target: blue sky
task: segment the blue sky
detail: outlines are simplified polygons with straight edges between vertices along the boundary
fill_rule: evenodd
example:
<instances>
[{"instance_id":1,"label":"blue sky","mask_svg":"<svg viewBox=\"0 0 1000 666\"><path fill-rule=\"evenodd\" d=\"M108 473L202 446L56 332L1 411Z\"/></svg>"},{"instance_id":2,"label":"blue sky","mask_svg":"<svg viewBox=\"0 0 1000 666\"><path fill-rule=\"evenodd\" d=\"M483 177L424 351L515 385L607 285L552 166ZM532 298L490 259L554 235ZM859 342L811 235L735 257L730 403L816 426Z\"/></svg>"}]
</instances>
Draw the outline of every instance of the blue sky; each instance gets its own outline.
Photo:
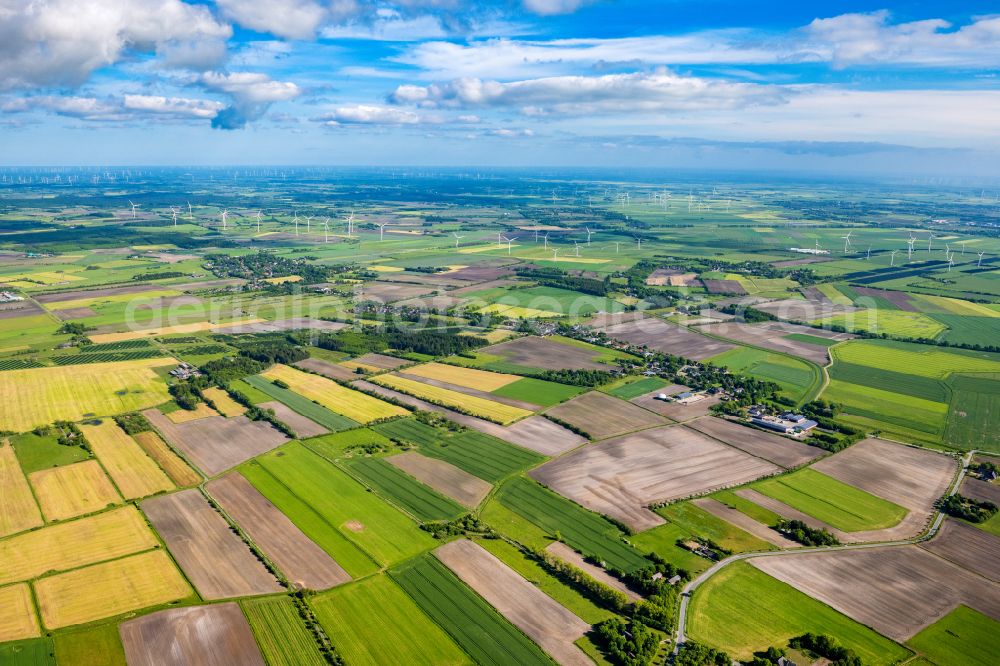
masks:
<instances>
[{"instance_id":1,"label":"blue sky","mask_svg":"<svg viewBox=\"0 0 1000 666\"><path fill-rule=\"evenodd\" d=\"M1000 15L986 3L749 2L601 0L386 0L0 0L0 161L6 164L155 164L562 165L760 169L850 172L999 175L1000 122Z\"/></svg>"}]
</instances>

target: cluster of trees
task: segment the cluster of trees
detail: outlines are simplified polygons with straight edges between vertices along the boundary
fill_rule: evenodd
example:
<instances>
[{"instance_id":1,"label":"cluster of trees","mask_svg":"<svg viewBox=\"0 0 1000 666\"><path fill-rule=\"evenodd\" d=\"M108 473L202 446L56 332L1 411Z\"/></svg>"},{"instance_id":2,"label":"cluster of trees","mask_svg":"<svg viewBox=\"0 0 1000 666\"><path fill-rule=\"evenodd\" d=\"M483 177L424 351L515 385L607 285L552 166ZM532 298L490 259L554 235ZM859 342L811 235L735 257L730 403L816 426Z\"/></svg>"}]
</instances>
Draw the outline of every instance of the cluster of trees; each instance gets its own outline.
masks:
<instances>
[{"instance_id":1,"label":"cluster of trees","mask_svg":"<svg viewBox=\"0 0 1000 666\"><path fill-rule=\"evenodd\" d=\"M72 335L71 342L76 345L81 346L92 344L86 334L91 328L79 322L68 321L63 323L57 332L61 334Z\"/></svg>"},{"instance_id":2,"label":"cluster of trees","mask_svg":"<svg viewBox=\"0 0 1000 666\"><path fill-rule=\"evenodd\" d=\"M623 612L630 603L628 597L623 593L608 586L596 580L584 571L540 549L530 549L529 553L532 558L558 579L577 590L596 604L619 613Z\"/></svg>"},{"instance_id":3,"label":"cluster of trees","mask_svg":"<svg viewBox=\"0 0 1000 666\"><path fill-rule=\"evenodd\" d=\"M839 544L839 541L835 536L825 529L816 529L811 527L799 520L791 520L781 519L773 528L789 538L807 546L829 546Z\"/></svg>"},{"instance_id":4,"label":"cluster of trees","mask_svg":"<svg viewBox=\"0 0 1000 666\"><path fill-rule=\"evenodd\" d=\"M113 417L117 424L127 433L131 435L152 430L152 427L148 420L140 412L131 412Z\"/></svg>"},{"instance_id":5,"label":"cluster of trees","mask_svg":"<svg viewBox=\"0 0 1000 666\"><path fill-rule=\"evenodd\" d=\"M285 341L270 341L259 344L255 344L242 347L239 352L240 355L268 365L277 363L290 364L308 358L309 354L302 348Z\"/></svg>"},{"instance_id":6,"label":"cluster of trees","mask_svg":"<svg viewBox=\"0 0 1000 666\"><path fill-rule=\"evenodd\" d=\"M254 405L246 395L236 390L226 386L225 389L234 400L242 405L246 408L245 416L249 419L255 421L265 421L290 438L293 439L297 438L297 433L287 424L276 417L274 410L270 409L263 409Z\"/></svg>"},{"instance_id":7,"label":"cluster of trees","mask_svg":"<svg viewBox=\"0 0 1000 666\"><path fill-rule=\"evenodd\" d=\"M731 304L720 308L720 311L729 314L735 315L738 320L748 323L757 323L767 321L774 321L779 318L767 312L748 306L740 306L736 304Z\"/></svg>"},{"instance_id":8,"label":"cluster of trees","mask_svg":"<svg viewBox=\"0 0 1000 666\"><path fill-rule=\"evenodd\" d=\"M994 516L999 508L994 503L987 501L980 501L957 494L951 494L942 501L942 510L949 515L975 523L985 522Z\"/></svg>"},{"instance_id":9,"label":"cluster of trees","mask_svg":"<svg viewBox=\"0 0 1000 666\"><path fill-rule=\"evenodd\" d=\"M797 411L818 423L819 427L829 432L814 431L807 441L810 444L831 452L843 450L866 436L864 432L835 420L835 416L840 412L841 406L823 399L818 399L805 404Z\"/></svg>"},{"instance_id":10,"label":"cluster of trees","mask_svg":"<svg viewBox=\"0 0 1000 666\"><path fill-rule=\"evenodd\" d=\"M534 280L540 285L545 286L565 289L598 296L606 296L611 291L609 279L595 279L568 275L559 269L534 267L518 269L518 274Z\"/></svg>"},{"instance_id":11,"label":"cluster of trees","mask_svg":"<svg viewBox=\"0 0 1000 666\"><path fill-rule=\"evenodd\" d=\"M785 656L785 650L773 646L764 651L754 653L753 658L748 662L746 662L746 666L776 666L779 662L781 658Z\"/></svg>"},{"instance_id":12,"label":"cluster of trees","mask_svg":"<svg viewBox=\"0 0 1000 666\"><path fill-rule=\"evenodd\" d=\"M450 522L436 522L422 523L420 528L430 533L437 539L443 539L456 536L474 536L491 539L499 538L498 534L487 524L471 514L467 514Z\"/></svg>"},{"instance_id":13,"label":"cluster of trees","mask_svg":"<svg viewBox=\"0 0 1000 666\"><path fill-rule=\"evenodd\" d=\"M355 355L392 349L404 352L412 352L434 356L446 356L462 353L489 344L486 340L471 336L464 336L445 331L407 330L396 329L380 330L373 328L366 328L361 331L345 330L332 334L319 336L314 345L321 348Z\"/></svg>"},{"instance_id":14,"label":"cluster of trees","mask_svg":"<svg viewBox=\"0 0 1000 666\"><path fill-rule=\"evenodd\" d=\"M972 473L982 478L991 474L995 475L1000 473L1000 468L997 464L990 462L980 462L971 464L969 468Z\"/></svg>"},{"instance_id":15,"label":"cluster of trees","mask_svg":"<svg viewBox=\"0 0 1000 666\"><path fill-rule=\"evenodd\" d=\"M657 653L660 639L657 635L642 623L635 621L627 623L622 619L615 617L602 622L595 627L594 634L596 641L603 649L606 655L611 662L620 666L647 666Z\"/></svg>"},{"instance_id":16,"label":"cluster of trees","mask_svg":"<svg viewBox=\"0 0 1000 666\"><path fill-rule=\"evenodd\" d=\"M674 661L674 666L731 666L733 662L732 658L725 652L693 641L688 640L681 647Z\"/></svg>"},{"instance_id":17,"label":"cluster of trees","mask_svg":"<svg viewBox=\"0 0 1000 666\"><path fill-rule=\"evenodd\" d=\"M610 372L593 369L562 369L560 370L547 370L531 375L535 378L574 386L593 387L604 385L614 380L614 376Z\"/></svg>"},{"instance_id":18,"label":"cluster of trees","mask_svg":"<svg viewBox=\"0 0 1000 666\"><path fill-rule=\"evenodd\" d=\"M828 635L807 633L806 634L793 638L789 642L790 647L810 652L830 660L830 666L862 666L861 660L852 650L838 644L836 640Z\"/></svg>"},{"instance_id":19,"label":"cluster of trees","mask_svg":"<svg viewBox=\"0 0 1000 666\"><path fill-rule=\"evenodd\" d=\"M134 275L131 279L135 281L143 281L156 280L180 277L184 276L185 273L178 271L161 271L159 272L147 272Z\"/></svg>"}]
</instances>

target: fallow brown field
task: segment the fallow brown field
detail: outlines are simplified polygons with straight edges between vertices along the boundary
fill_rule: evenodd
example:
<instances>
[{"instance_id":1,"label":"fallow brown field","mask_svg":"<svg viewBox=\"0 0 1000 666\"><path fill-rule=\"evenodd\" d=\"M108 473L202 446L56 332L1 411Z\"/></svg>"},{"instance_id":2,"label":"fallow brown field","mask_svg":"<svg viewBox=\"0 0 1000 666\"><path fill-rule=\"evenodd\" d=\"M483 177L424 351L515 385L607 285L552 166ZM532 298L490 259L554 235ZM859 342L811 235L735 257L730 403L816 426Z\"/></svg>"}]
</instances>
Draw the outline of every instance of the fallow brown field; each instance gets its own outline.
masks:
<instances>
[{"instance_id":1,"label":"fallow brown field","mask_svg":"<svg viewBox=\"0 0 1000 666\"><path fill-rule=\"evenodd\" d=\"M304 439L328 433L329 430L317 423L293 410L283 403L276 401L268 401L256 405L262 409L269 409L274 411L276 418L289 426L295 432L299 439Z\"/></svg>"},{"instance_id":2,"label":"fallow brown field","mask_svg":"<svg viewBox=\"0 0 1000 666\"><path fill-rule=\"evenodd\" d=\"M981 501L986 501L991 502L1000 506L1000 485L988 483L981 480L972 478L967 476L964 480L960 490L961 494L967 497Z\"/></svg>"},{"instance_id":3,"label":"fallow brown field","mask_svg":"<svg viewBox=\"0 0 1000 666\"><path fill-rule=\"evenodd\" d=\"M122 623L119 630L129 666L221 666L226 665L265 666L249 624L237 604L231 602L206 606L196 606L164 610Z\"/></svg>"},{"instance_id":4,"label":"fallow brown field","mask_svg":"<svg viewBox=\"0 0 1000 666\"><path fill-rule=\"evenodd\" d=\"M659 416L625 401L597 391L591 391L549 409L546 413L563 421L590 435L594 440L600 440L641 429L663 425L669 422Z\"/></svg>"},{"instance_id":5,"label":"fallow brown field","mask_svg":"<svg viewBox=\"0 0 1000 666\"><path fill-rule=\"evenodd\" d=\"M602 330L610 337L638 345L643 345L658 351L700 361L735 348L735 345L719 341L670 323L654 318L648 317L639 320L610 325Z\"/></svg>"},{"instance_id":6,"label":"fallow brown field","mask_svg":"<svg viewBox=\"0 0 1000 666\"><path fill-rule=\"evenodd\" d=\"M947 614L961 603L1000 621L1000 586L989 582L916 545L877 548L790 554L752 558L748 560L756 567L886 636L902 642Z\"/></svg>"},{"instance_id":7,"label":"fallow brown field","mask_svg":"<svg viewBox=\"0 0 1000 666\"><path fill-rule=\"evenodd\" d=\"M498 611L539 645L560 664L572 666L592 666L592 662L574 643L590 629L589 625L522 577L490 553L471 541L460 539L435 550L435 555L463 581L478 593Z\"/></svg>"},{"instance_id":8,"label":"fallow brown field","mask_svg":"<svg viewBox=\"0 0 1000 666\"><path fill-rule=\"evenodd\" d=\"M755 429L713 416L708 416L691 421L687 426L750 454L764 459L788 469L805 464L824 454L823 450L789 438Z\"/></svg>"},{"instance_id":9,"label":"fallow brown field","mask_svg":"<svg viewBox=\"0 0 1000 666\"><path fill-rule=\"evenodd\" d=\"M566 369L607 369L608 366L595 361L595 353L585 348L559 342L546 338L528 336L501 343L482 349L482 353L499 357L508 363L528 367L553 370Z\"/></svg>"},{"instance_id":10,"label":"fallow brown field","mask_svg":"<svg viewBox=\"0 0 1000 666\"><path fill-rule=\"evenodd\" d=\"M166 543L169 550L204 599L217 599L280 592L281 588L276 580L253 554L239 536L232 531L224 518L210 506L198 489L189 489L172 494L146 500L140 506Z\"/></svg>"},{"instance_id":11,"label":"fallow brown field","mask_svg":"<svg viewBox=\"0 0 1000 666\"><path fill-rule=\"evenodd\" d=\"M663 518L644 507L651 503L682 498L745 482L780 471L779 467L716 441L684 426L670 426L642 431L581 448L529 472L532 477L564 496L586 507L620 521L636 531L642 531L663 523Z\"/></svg>"},{"instance_id":12,"label":"fallow brown field","mask_svg":"<svg viewBox=\"0 0 1000 666\"><path fill-rule=\"evenodd\" d=\"M698 329L717 336L784 353L814 362L819 365L827 365L830 361L827 346L811 343L785 337L792 334L798 334L824 338L836 341L852 339L857 336L847 333L835 333L810 327L780 322L769 321L753 324L734 322L725 322L700 325Z\"/></svg>"},{"instance_id":13,"label":"fallow brown field","mask_svg":"<svg viewBox=\"0 0 1000 666\"><path fill-rule=\"evenodd\" d=\"M286 436L264 421L251 421L245 416L226 418L219 416L175 425L158 410L151 409L142 412L171 445L180 451L195 465L207 475L212 476L231 468L255 456L273 449L289 440Z\"/></svg>"},{"instance_id":14,"label":"fallow brown field","mask_svg":"<svg viewBox=\"0 0 1000 666\"><path fill-rule=\"evenodd\" d=\"M349 581L351 577L328 555L312 541L268 500L237 472L232 472L205 485L209 493L229 516L244 530L261 550L285 575L290 581L303 588L321 590Z\"/></svg>"},{"instance_id":15,"label":"fallow brown field","mask_svg":"<svg viewBox=\"0 0 1000 666\"><path fill-rule=\"evenodd\" d=\"M386 462L393 465L442 494L453 499L467 507L474 508L487 496L492 488L491 484L445 461L424 456L414 451L410 451L385 458Z\"/></svg>"},{"instance_id":16,"label":"fallow brown field","mask_svg":"<svg viewBox=\"0 0 1000 666\"><path fill-rule=\"evenodd\" d=\"M1000 584L1000 537L971 526L959 520L947 519L942 523L939 533L931 540L920 545L939 556L995 582Z\"/></svg>"}]
</instances>

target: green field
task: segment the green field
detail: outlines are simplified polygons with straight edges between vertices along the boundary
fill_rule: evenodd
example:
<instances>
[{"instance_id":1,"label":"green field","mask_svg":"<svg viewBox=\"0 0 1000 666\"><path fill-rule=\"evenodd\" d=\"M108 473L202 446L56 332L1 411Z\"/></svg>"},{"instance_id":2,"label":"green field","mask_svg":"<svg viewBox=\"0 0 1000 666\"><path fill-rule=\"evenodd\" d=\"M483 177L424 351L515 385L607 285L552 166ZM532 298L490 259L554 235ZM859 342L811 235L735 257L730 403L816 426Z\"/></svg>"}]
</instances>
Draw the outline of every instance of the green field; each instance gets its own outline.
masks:
<instances>
[{"instance_id":1,"label":"green field","mask_svg":"<svg viewBox=\"0 0 1000 666\"><path fill-rule=\"evenodd\" d=\"M542 311L567 316L587 316L599 311L608 312L621 312L625 307L611 298L586 294L561 288L539 286L522 289L507 289L501 288L469 293L467 298L478 299L491 303Z\"/></svg>"},{"instance_id":2,"label":"green field","mask_svg":"<svg viewBox=\"0 0 1000 666\"><path fill-rule=\"evenodd\" d=\"M383 435L368 428L362 427L336 433L318 436L309 439L304 445L331 460L335 460L346 454L351 448L358 447L376 446L387 448L393 448L392 442Z\"/></svg>"},{"instance_id":3,"label":"green field","mask_svg":"<svg viewBox=\"0 0 1000 666\"><path fill-rule=\"evenodd\" d=\"M648 562L639 552L624 542L621 530L601 516L557 495L535 482L523 477L514 477L501 487L497 495L502 504L553 535L558 532L566 543L575 549L605 561L610 567L626 571L633 571L647 566Z\"/></svg>"},{"instance_id":4,"label":"green field","mask_svg":"<svg viewBox=\"0 0 1000 666\"><path fill-rule=\"evenodd\" d=\"M405 559L433 546L435 541L404 514L380 499L346 473L300 444L294 442L258 458L259 465L299 498L304 501L329 524L383 566ZM333 558L347 568L337 555ZM261 487L261 492L267 496L267 491ZM289 515L294 522L297 516ZM244 469L254 468L251 464Z\"/></svg>"},{"instance_id":5,"label":"green field","mask_svg":"<svg viewBox=\"0 0 1000 666\"><path fill-rule=\"evenodd\" d=\"M843 382L885 390L889 389L893 392L929 401L945 403L949 401L949 391L944 382L938 379L850 363L837 360L828 371L831 378Z\"/></svg>"},{"instance_id":6,"label":"green field","mask_svg":"<svg viewBox=\"0 0 1000 666\"><path fill-rule=\"evenodd\" d=\"M949 328L939 336L940 340L956 344L982 344L984 340L995 340L1000 339L1000 317L992 316L971 316L956 314L931 314L932 318Z\"/></svg>"},{"instance_id":7,"label":"green field","mask_svg":"<svg viewBox=\"0 0 1000 666\"><path fill-rule=\"evenodd\" d=\"M387 576L380 575L338 587L312 598L309 602L322 626L345 661L350 664L379 666L385 664L397 664L437 666L468 664L472 663L466 654Z\"/></svg>"},{"instance_id":8,"label":"green field","mask_svg":"<svg viewBox=\"0 0 1000 666\"><path fill-rule=\"evenodd\" d=\"M688 540L691 536L688 530L674 523L667 523L641 533L631 536L629 540L637 549L644 553L653 553L677 567L686 571L691 574L697 574L708 568L713 563L678 545L678 540Z\"/></svg>"},{"instance_id":9,"label":"green field","mask_svg":"<svg viewBox=\"0 0 1000 666\"><path fill-rule=\"evenodd\" d=\"M334 432L359 427L358 423L347 417L336 413L290 390L282 388L265 378L257 376L250 376L243 379L250 386L273 399L283 403L292 410Z\"/></svg>"},{"instance_id":10,"label":"green field","mask_svg":"<svg viewBox=\"0 0 1000 666\"><path fill-rule=\"evenodd\" d=\"M583 392L586 388L566 385L533 378L522 378L493 391L491 393L498 396L521 400L544 407L548 407L569 399Z\"/></svg>"},{"instance_id":11,"label":"green field","mask_svg":"<svg viewBox=\"0 0 1000 666\"><path fill-rule=\"evenodd\" d=\"M60 632L54 636L56 661L59 665L70 664L74 666L125 666L126 661L117 626L113 624L107 624Z\"/></svg>"},{"instance_id":12,"label":"green field","mask_svg":"<svg viewBox=\"0 0 1000 666\"><path fill-rule=\"evenodd\" d=\"M242 475L311 539L315 542L347 571L354 578L371 574L378 570L378 564L363 550L355 543L346 537L336 524L330 520L256 462L250 461L239 468Z\"/></svg>"},{"instance_id":13,"label":"green field","mask_svg":"<svg viewBox=\"0 0 1000 666\"><path fill-rule=\"evenodd\" d=\"M513 445L471 429L454 434L407 418L372 426L374 430L388 437L418 445L423 454L446 461L476 476L492 483L503 479L512 474L537 465L546 459L539 454Z\"/></svg>"},{"instance_id":14,"label":"green field","mask_svg":"<svg viewBox=\"0 0 1000 666\"><path fill-rule=\"evenodd\" d=\"M59 444L55 435L36 435L32 433L24 433L10 437L17 459L25 474L29 474L36 471L69 464L87 459L89 455L86 450L78 446L64 446Z\"/></svg>"},{"instance_id":15,"label":"green field","mask_svg":"<svg viewBox=\"0 0 1000 666\"><path fill-rule=\"evenodd\" d=\"M812 324L824 327L839 326L851 331L857 330L903 338L935 340L945 329L945 324L926 314L892 309L878 308L840 314L813 321Z\"/></svg>"},{"instance_id":16,"label":"green field","mask_svg":"<svg viewBox=\"0 0 1000 666\"><path fill-rule=\"evenodd\" d=\"M0 643L0 663L4 666L55 666L56 663L52 638L37 638L4 643Z\"/></svg>"},{"instance_id":17,"label":"green field","mask_svg":"<svg viewBox=\"0 0 1000 666\"><path fill-rule=\"evenodd\" d=\"M843 405L845 414L854 415L872 420L875 429L901 434L903 438L933 443L939 441L944 428L948 407L945 403L930 401L894 392L890 385L883 389L853 384L831 379L821 398Z\"/></svg>"},{"instance_id":18,"label":"green field","mask_svg":"<svg viewBox=\"0 0 1000 666\"><path fill-rule=\"evenodd\" d=\"M895 663L909 656L908 650L818 601L767 575L745 562L736 562L719 571L695 591L689 610L688 632L692 639L725 650L736 659L748 660L754 652L773 647L786 647L789 639L807 632L830 635L843 645L855 651L866 665L881 666Z\"/></svg>"},{"instance_id":19,"label":"green field","mask_svg":"<svg viewBox=\"0 0 1000 666\"><path fill-rule=\"evenodd\" d=\"M688 502L678 502L655 510L671 523L679 526L686 532L688 537L695 536L708 539L735 553L750 551L775 550L774 546L752 535ZM652 530L662 529L662 525Z\"/></svg>"},{"instance_id":20,"label":"green field","mask_svg":"<svg viewBox=\"0 0 1000 666\"><path fill-rule=\"evenodd\" d=\"M809 468L786 475L758 482L752 486L760 492L846 532L866 531L887 528L897 524L906 516L906 509Z\"/></svg>"},{"instance_id":21,"label":"green field","mask_svg":"<svg viewBox=\"0 0 1000 666\"><path fill-rule=\"evenodd\" d=\"M804 400L812 391L820 386L823 378L821 370L813 364L803 360L782 354L746 347L738 347L711 358L711 363L725 367L732 371L776 383L781 387L782 392L795 401Z\"/></svg>"},{"instance_id":22,"label":"green field","mask_svg":"<svg viewBox=\"0 0 1000 666\"><path fill-rule=\"evenodd\" d=\"M346 467L365 484L421 521L446 521L454 519L467 512L465 508L449 498L444 496L380 458L353 458L345 461Z\"/></svg>"},{"instance_id":23,"label":"green field","mask_svg":"<svg viewBox=\"0 0 1000 666\"><path fill-rule=\"evenodd\" d=\"M826 347L830 347L839 342L838 340L806 334L794 333L783 336L787 340L795 341Z\"/></svg>"},{"instance_id":24,"label":"green field","mask_svg":"<svg viewBox=\"0 0 1000 666\"><path fill-rule=\"evenodd\" d=\"M1000 372L1000 354L931 346L885 340L854 340L833 348L832 352L835 358L845 362L892 371L942 379L954 373Z\"/></svg>"},{"instance_id":25,"label":"green field","mask_svg":"<svg viewBox=\"0 0 1000 666\"><path fill-rule=\"evenodd\" d=\"M327 662L319 651L316 641L304 624L292 599L285 597L264 598L240 600L240 605L249 622L265 660L269 666L324 666Z\"/></svg>"},{"instance_id":26,"label":"green field","mask_svg":"<svg viewBox=\"0 0 1000 666\"><path fill-rule=\"evenodd\" d=\"M428 554L412 560L391 571L390 575L427 615L446 631L477 663L486 666L518 666L522 664L550 665L552 661L542 650L461 581L433 556Z\"/></svg>"},{"instance_id":27,"label":"green field","mask_svg":"<svg viewBox=\"0 0 1000 666\"><path fill-rule=\"evenodd\" d=\"M628 382L606 391L609 394L626 400L630 400L668 385L666 381L657 377L645 377L634 381Z\"/></svg>"},{"instance_id":28,"label":"green field","mask_svg":"<svg viewBox=\"0 0 1000 666\"><path fill-rule=\"evenodd\" d=\"M993 663L1000 651L1000 622L965 606L959 606L947 615L921 631L910 639L907 644L923 655L924 659L937 666L970 666Z\"/></svg>"},{"instance_id":29,"label":"green field","mask_svg":"<svg viewBox=\"0 0 1000 666\"><path fill-rule=\"evenodd\" d=\"M945 442L951 446L963 449L980 449L1000 452L1000 440L997 436L997 432L1000 427L1000 373L975 375L952 375L948 382L952 392L952 399L948 414L945 432Z\"/></svg>"},{"instance_id":30,"label":"green field","mask_svg":"<svg viewBox=\"0 0 1000 666\"><path fill-rule=\"evenodd\" d=\"M778 514L762 507L751 501L737 495L733 491L727 490L712 493L711 497L722 503L734 508L757 521L767 525L776 525L781 518Z\"/></svg>"}]
</instances>

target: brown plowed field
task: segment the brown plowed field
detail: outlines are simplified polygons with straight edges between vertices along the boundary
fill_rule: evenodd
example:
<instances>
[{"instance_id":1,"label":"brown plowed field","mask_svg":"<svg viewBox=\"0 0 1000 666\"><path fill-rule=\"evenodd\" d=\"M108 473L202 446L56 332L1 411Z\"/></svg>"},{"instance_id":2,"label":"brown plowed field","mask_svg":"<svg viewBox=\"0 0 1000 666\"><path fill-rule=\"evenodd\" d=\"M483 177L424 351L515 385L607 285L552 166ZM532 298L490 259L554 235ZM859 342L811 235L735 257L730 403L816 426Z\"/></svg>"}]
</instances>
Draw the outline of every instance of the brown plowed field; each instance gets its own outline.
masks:
<instances>
[{"instance_id":1,"label":"brown plowed field","mask_svg":"<svg viewBox=\"0 0 1000 666\"><path fill-rule=\"evenodd\" d=\"M597 391L591 391L549 409L546 413L587 433L594 439L601 440L637 430L666 424L667 420L649 411L625 401Z\"/></svg>"},{"instance_id":2,"label":"brown plowed field","mask_svg":"<svg viewBox=\"0 0 1000 666\"><path fill-rule=\"evenodd\" d=\"M181 424L174 424L157 409L149 409L142 412L172 446L179 450L202 471L211 477L233 467L253 457L274 449L289 439L264 421L251 421L245 416L226 418L221 416L205 418Z\"/></svg>"},{"instance_id":3,"label":"brown plowed field","mask_svg":"<svg viewBox=\"0 0 1000 666\"><path fill-rule=\"evenodd\" d=\"M988 501L1000 506L1000 485L993 484L977 479L966 477L961 487L960 492L963 496L982 501Z\"/></svg>"},{"instance_id":4,"label":"brown plowed field","mask_svg":"<svg viewBox=\"0 0 1000 666\"><path fill-rule=\"evenodd\" d=\"M755 520L749 516L712 498L696 498L691 503L746 532L780 548L787 549L801 547L798 543L783 537L780 533L766 525Z\"/></svg>"},{"instance_id":5,"label":"brown plowed field","mask_svg":"<svg viewBox=\"0 0 1000 666\"><path fill-rule=\"evenodd\" d=\"M231 603L180 608L165 610L122 623L119 629L128 666L265 666L251 629L239 606Z\"/></svg>"},{"instance_id":6,"label":"brown plowed field","mask_svg":"<svg viewBox=\"0 0 1000 666\"><path fill-rule=\"evenodd\" d=\"M591 563L573 549L561 542L556 541L546 546L545 551L559 559L583 571L592 578L626 595L630 601L634 602L640 600L641 596L633 591L619 579L609 574L603 569Z\"/></svg>"},{"instance_id":7,"label":"brown plowed field","mask_svg":"<svg viewBox=\"0 0 1000 666\"><path fill-rule=\"evenodd\" d=\"M531 471L530 476L583 506L615 518L638 532L665 522L660 516L645 508L650 503L682 498L753 480L780 471L779 467L730 447L683 426L671 426L643 431L584 447Z\"/></svg>"},{"instance_id":8,"label":"brown plowed field","mask_svg":"<svg viewBox=\"0 0 1000 666\"><path fill-rule=\"evenodd\" d=\"M314 590L323 590L351 580L350 576L331 558L237 472L232 472L208 483L206 487L209 493L235 522L247 533L256 545L286 576L289 580L301 587Z\"/></svg>"},{"instance_id":9,"label":"brown plowed field","mask_svg":"<svg viewBox=\"0 0 1000 666\"><path fill-rule=\"evenodd\" d=\"M711 395L693 403L685 404L669 401L656 400L656 396L664 390L660 389L632 399L630 402L674 421L683 422L706 416L709 412L711 406L721 401L721 395Z\"/></svg>"},{"instance_id":10,"label":"brown plowed field","mask_svg":"<svg viewBox=\"0 0 1000 666\"><path fill-rule=\"evenodd\" d=\"M491 484L451 464L441 460L424 456L416 452L410 451L385 458L384 460L441 493L472 509L479 505L492 489Z\"/></svg>"},{"instance_id":11,"label":"brown plowed field","mask_svg":"<svg viewBox=\"0 0 1000 666\"><path fill-rule=\"evenodd\" d=\"M740 281L734 280L704 279L702 282L709 293L716 294L731 294L742 295L748 293Z\"/></svg>"},{"instance_id":12,"label":"brown plowed field","mask_svg":"<svg viewBox=\"0 0 1000 666\"><path fill-rule=\"evenodd\" d=\"M270 409L274 411L276 418L291 427L299 439L304 439L328 433L327 429L315 422L299 414L282 403L277 401L270 401L256 405L262 409Z\"/></svg>"},{"instance_id":13,"label":"brown plowed field","mask_svg":"<svg viewBox=\"0 0 1000 666\"><path fill-rule=\"evenodd\" d=\"M890 547L757 557L748 560L756 567L860 622L901 643L950 612L961 603L1000 621L1000 586L989 582L917 546Z\"/></svg>"},{"instance_id":14,"label":"brown plowed field","mask_svg":"<svg viewBox=\"0 0 1000 666\"><path fill-rule=\"evenodd\" d=\"M947 490L957 470L957 461L946 455L874 438L867 438L847 449L816 463L813 468L820 472L911 510L928 516L932 513L934 504Z\"/></svg>"},{"instance_id":15,"label":"brown plowed field","mask_svg":"<svg viewBox=\"0 0 1000 666\"><path fill-rule=\"evenodd\" d=\"M562 343L546 338L528 336L493 345L482 349L483 353L502 357L507 362L524 366L545 369L607 369L608 366L593 360L597 353L584 348Z\"/></svg>"},{"instance_id":16,"label":"brown plowed field","mask_svg":"<svg viewBox=\"0 0 1000 666\"><path fill-rule=\"evenodd\" d=\"M648 317L635 321L611 325L602 330L610 337L637 345L645 345L654 350L696 360L703 360L734 348L734 345L709 338L694 331L653 318Z\"/></svg>"},{"instance_id":17,"label":"brown plowed field","mask_svg":"<svg viewBox=\"0 0 1000 666\"><path fill-rule=\"evenodd\" d=\"M591 629L589 625L522 577L494 556L473 542L462 539L441 547L435 551L436 556L460 578L506 618L540 646L559 664L573 666L593 666L592 661L573 643Z\"/></svg>"},{"instance_id":18,"label":"brown plowed field","mask_svg":"<svg viewBox=\"0 0 1000 666\"><path fill-rule=\"evenodd\" d=\"M1000 582L1000 537L971 526L959 520L947 519L942 523L940 531L931 541L922 543L922 547L964 568L977 573L995 582Z\"/></svg>"},{"instance_id":19,"label":"brown plowed field","mask_svg":"<svg viewBox=\"0 0 1000 666\"><path fill-rule=\"evenodd\" d=\"M822 296L822 298L805 300L790 299L773 301L752 306L756 309L766 312L782 319L807 322L833 315L857 311L859 309L852 306L838 305L834 304ZM822 337L829 337L829 332L816 329L810 329L810 335L818 335Z\"/></svg>"},{"instance_id":20,"label":"brown plowed field","mask_svg":"<svg viewBox=\"0 0 1000 666\"><path fill-rule=\"evenodd\" d=\"M283 589L237 534L231 531L228 523L207 501L197 489L190 489L144 501L140 506L165 542L169 550L204 599L217 599L279 592Z\"/></svg>"},{"instance_id":21,"label":"brown plowed field","mask_svg":"<svg viewBox=\"0 0 1000 666\"><path fill-rule=\"evenodd\" d=\"M112 287L86 290L66 291L40 295L34 298L40 303L52 303L111 296L126 294L138 294L150 291L162 291L165 287L161 285L153 285L132 285L120 287Z\"/></svg>"},{"instance_id":22,"label":"brown plowed field","mask_svg":"<svg viewBox=\"0 0 1000 666\"><path fill-rule=\"evenodd\" d=\"M778 435L769 433L713 416L707 416L690 422L688 426L745 452L764 459L788 469L800 466L824 454L824 450Z\"/></svg>"},{"instance_id":23,"label":"brown plowed field","mask_svg":"<svg viewBox=\"0 0 1000 666\"><path fill-rule=\"evenodd\" d=\"M755 324L748 324L740 322L722 322L702 325L697 329L713 335L784 353L814 362L819 365L829 364L828 348L822 345L788 339L784 336L792 334L802 334L840 340L853 339L853 335L844 333L834 334L819 329L780 322L763 322Z\"/></svg>"},{"instance_id":24,"label":"brown plowed field","mask_svg":"<svg viewBox=\"0 0 1000 666\"><path fill-rule=\"evenodd\" d=\"M383 282L366 283L361 291L363 300L375 300L388 303L422 296L432 293L436 290L434 286L426 286L422 284L410 284Z\"/></svg>"},{"instance_id":25,"label":"brown plowed field","mask_svg":"<svg viewBox=\"0 0 1000 666\"><path fill-rule=\"evenodd\" d=\"M320 374L334 380L354 380L357 376L355 373L346 367L321 359L315 358L309 358L293 364L301 369L306 370Z\"/></svg>"}]
</instances>

